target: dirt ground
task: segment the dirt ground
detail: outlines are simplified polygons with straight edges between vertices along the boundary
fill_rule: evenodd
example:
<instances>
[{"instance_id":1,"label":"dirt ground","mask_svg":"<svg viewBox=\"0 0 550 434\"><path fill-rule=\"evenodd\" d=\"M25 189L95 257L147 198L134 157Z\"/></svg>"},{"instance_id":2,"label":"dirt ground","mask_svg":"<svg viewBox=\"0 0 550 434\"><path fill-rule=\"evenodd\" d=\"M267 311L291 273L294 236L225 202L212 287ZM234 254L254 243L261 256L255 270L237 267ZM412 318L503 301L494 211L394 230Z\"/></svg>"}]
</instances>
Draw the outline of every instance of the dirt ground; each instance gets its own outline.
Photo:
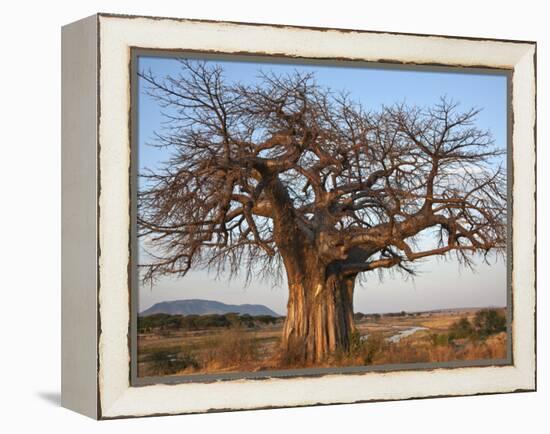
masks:
<instances>
[{"instance_id":1,"label":"dirt ground","mask_svg":"<svg viewBox=\"0 0 550 434\"><path fill-rule=\"evenodd\" d=\"M279 345L282 328L282 322L258 328L216 329L193 331L164 330L138 334L138 377L152 376L239 372L253 372L276 369L288 369L302 367L290 364L280 354ZM458 339L449 342L445 339L450 329L461 317L473 321L477 308L460 310L410 314L399 316L382 315L379 319L368 316L355 322L359 340L350 353L335 355L322 366L348 366L450 361L458 360L501 359L506 358L506 332L499 333L482 340ZM501 314L505 314L505 309L498 309Z\"/></svg>"}]
</instances>

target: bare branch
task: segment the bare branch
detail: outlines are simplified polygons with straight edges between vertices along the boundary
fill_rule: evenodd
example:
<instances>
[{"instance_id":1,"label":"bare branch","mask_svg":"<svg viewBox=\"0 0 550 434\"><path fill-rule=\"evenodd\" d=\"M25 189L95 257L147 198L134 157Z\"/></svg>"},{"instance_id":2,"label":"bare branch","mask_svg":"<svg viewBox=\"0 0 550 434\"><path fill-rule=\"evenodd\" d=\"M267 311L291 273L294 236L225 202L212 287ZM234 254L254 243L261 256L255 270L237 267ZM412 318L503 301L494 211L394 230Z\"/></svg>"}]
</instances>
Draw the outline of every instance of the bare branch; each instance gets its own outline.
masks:
<instances>
[{"instance_id":1,"label":"bare branch","mask_svg":"<svg viewBox=\"0 0 550 434\"><path fill-rule=\"evenodd\" d=\"M304 257L313 258L316 266L337 268L347 275L395 267L410 272L410 263L431 256L456 253L466 265L477 252L503 251L506 244L506 171L499 164L503 150L496 148L489 133L475 127L478 108L460 112L457 103L443 99L432 108L411 107L401 104L383 108L378 112L368 112L346 95L335 93L316 84L314 75L297 72L289 75L260 74L258 84L248 85L228 82L220 65L182 59L180 75L162 78L144 70L140 75L149 93L163 109L166 123L156 134L155 145L171 150L163 167L142 174L138 203L138 228L144 244L154 253L152 262L146 265L145 278L168 274L184 274L193 267L241 270L244 264L260 264L268 275L283 263L286 268L300 266ZM431 231L433 246L418 251L414 247L424 232Z\"/></svg>"}]
</instances>

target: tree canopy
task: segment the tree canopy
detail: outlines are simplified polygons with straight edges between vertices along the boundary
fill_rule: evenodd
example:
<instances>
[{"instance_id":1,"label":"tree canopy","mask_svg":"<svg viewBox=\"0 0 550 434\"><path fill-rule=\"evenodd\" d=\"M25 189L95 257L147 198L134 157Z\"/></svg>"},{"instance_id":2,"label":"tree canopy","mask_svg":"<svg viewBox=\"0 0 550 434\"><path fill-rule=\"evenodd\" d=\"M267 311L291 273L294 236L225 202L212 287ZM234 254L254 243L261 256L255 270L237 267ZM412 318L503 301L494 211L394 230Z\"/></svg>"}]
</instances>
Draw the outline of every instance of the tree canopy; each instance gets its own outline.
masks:
<instances>
[{"instance_id":1,"label":"tree canopy","mask_svg":"<svg viewBox=\"0 0 550 434\"><path fill-rule=\"evenodd\" d=\"M503 150L496 147L490 133L475 126L479 109L460 110L459 103L443 98L430 108L397 104L369 111L347 94L318 85L314 74L296 72L286 75L262 73L253 85L227 81L222 67L217 63L179 59L182 71L176 76L158 77L148 70L139 73L149 93L164 110L165 126L156 132L154 145L167 148L169 157L162 167L141 173L143 187L138 193L138 233L151 247L151 261L143 264L145 280L168 274L185 275L190 269L209 268L229 269L233 273L258 265L269 274L291 257L297 243L316 255L317 261L348 277L373 270L395 268L414 274L413 262L429 256L454 254L464 265L471 265L473 253L502 252L506 244L506 169L502 162Z\"/></svg>"}]
</instances>

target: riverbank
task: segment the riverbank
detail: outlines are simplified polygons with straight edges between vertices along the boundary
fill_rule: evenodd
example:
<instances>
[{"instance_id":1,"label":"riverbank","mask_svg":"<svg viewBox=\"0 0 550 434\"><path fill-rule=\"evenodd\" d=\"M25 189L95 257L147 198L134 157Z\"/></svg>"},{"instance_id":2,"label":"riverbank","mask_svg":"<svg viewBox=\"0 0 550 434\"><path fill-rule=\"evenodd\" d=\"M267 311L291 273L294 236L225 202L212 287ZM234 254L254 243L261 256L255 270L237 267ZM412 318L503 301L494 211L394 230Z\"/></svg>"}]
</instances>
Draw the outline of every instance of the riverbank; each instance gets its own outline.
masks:
<instances>
[{"instance_id":1,"label":"riverbank","mask_svg":"<svg viewBox=\"0 0 550 434\"><path fill-rule=\"evenodd\" d=\"M501 359L506 357L506 333L499 331L486 336L460 335L453 331L461 321L473 325L480 309L463 309L446 311L376 315L358 315L354 339L349 352L336 354L322 366L352 366L454 361L459 360ZM138 334L138 373L139 377L171 375L202 374L237 372L254 372L268 370L301 368L279 353L279 346L283 320L262 324L254 323L251 327L215 328L200 330L184 330L165 328L154 328ZM493 309L501 320L505 313L505 309Z\"/></svg>"}]
</instances>

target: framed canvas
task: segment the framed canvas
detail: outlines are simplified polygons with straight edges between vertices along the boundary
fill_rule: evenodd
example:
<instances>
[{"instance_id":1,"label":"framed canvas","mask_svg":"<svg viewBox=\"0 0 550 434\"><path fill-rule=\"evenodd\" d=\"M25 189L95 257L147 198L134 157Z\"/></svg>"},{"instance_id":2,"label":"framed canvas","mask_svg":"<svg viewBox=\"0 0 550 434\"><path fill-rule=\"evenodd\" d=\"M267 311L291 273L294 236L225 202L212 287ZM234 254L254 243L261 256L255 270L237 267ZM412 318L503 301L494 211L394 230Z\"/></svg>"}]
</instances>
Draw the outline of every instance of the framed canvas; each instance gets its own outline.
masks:
<instances>
[{"instance_id":1,"label":"framed canvas","mask_svg":"<svg viewBox=\"0 0 550 434\"><path fill-rule=\"evenodd\" d=\"M62 221L62 405L97 419L530 391L536 390L535 291L536 46L535 42L98 14L62 28Z\"/></svg>"}]
</instances>

